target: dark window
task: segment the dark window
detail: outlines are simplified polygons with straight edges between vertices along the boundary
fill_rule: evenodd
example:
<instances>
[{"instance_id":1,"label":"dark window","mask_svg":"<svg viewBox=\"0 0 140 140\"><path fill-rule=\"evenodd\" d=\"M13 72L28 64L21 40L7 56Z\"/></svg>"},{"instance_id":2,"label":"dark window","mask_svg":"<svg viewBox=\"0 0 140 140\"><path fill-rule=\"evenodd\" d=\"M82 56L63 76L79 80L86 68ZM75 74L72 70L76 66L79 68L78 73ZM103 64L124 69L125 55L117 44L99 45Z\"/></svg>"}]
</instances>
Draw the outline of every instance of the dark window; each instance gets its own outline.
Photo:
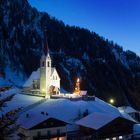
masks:
<instances>
[{"instance_id":1,"label":"dark window","mask_svg":"<svg viewBox=\"0 0 140 140\"><path fill-rule=\"evenodd\" d=\"M46 123L42 124L44 125L44 127L48 124Z\"/></svg>"},{"instance_id":2,"label":"dark window","mask_svg":"<svg viewBox=\"0 0 140 140\"><path fill-rule=\"evenodd\" d=\"M39 137L41 136L41 132L39 130L37 133L38 138Z\"/></svg>"},{"instance_id":3,"label":"dark window","mask_svg":"<svg viewBox=\"0 0 140 140\"><path fill-rule=\"evenodd\" d=\"M50 125L53 126L55 124L52 122L50 122Z\"/></svg>"},{"instance_id":4,"label":"dark window","mask_svg":"<svg viewBox=\"0 0 140 140\"><path fill-rule=\"evenodd\" d=\"M60 129L57 129L57 135L60 135Z\"/></svg>"},{"instance_id":5,"label":"dark window","mask_svg":"<svg viewBox=\"0 0 140 140\"><path fill-rule=\"evenodd\" d=\"M47 132L48 137L49 136L51 135L51 131L49 129Z\"/></svg>"},{"instance_id":6,"label":"dark window","mask_svg":"<svg viewBox=\"0 0 140 140\"><path fill-rule=\"evenodd\" d=\"M39 84L37 80L33 80L33 89L39 89Z\"/></svg>"},{"instance_id":7,"label":"dark window","mask_svg":"<svg viewBox=\"0 0 140 140\"><path fill-rule=\"evenodd\" d=\"M42 64L43 68L45 66L45 62L43 60Z\"/></svg>"},{"instance_id":8,"label":"dark window","mask_svg":"<svg viewBox=\"0 0 140 140\"><path fill-rule=\"evenodd\" d=\"M48 61L48 67L50 67L50 63Z\"/></svg>"}]
</instances>

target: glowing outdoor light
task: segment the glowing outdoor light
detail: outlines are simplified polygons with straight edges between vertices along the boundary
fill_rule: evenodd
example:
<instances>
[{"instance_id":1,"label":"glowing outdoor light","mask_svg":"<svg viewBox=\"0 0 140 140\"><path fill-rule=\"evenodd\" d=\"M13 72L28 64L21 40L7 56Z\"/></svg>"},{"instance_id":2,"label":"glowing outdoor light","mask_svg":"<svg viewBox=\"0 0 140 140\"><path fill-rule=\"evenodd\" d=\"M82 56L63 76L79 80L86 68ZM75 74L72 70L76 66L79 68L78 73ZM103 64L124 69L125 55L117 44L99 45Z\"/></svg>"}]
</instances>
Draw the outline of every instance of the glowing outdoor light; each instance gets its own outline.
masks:
<instances>
[{"instance_id":1,"label":"glowing outdoor light","mask_svg":"<svg viewBox=\"0 0 140 140\"><path fill-rule=\"evenodd\" d=\"M114 99L111 98L109 102L112 104L114 104Z\"/></svg>"}]
</instances>

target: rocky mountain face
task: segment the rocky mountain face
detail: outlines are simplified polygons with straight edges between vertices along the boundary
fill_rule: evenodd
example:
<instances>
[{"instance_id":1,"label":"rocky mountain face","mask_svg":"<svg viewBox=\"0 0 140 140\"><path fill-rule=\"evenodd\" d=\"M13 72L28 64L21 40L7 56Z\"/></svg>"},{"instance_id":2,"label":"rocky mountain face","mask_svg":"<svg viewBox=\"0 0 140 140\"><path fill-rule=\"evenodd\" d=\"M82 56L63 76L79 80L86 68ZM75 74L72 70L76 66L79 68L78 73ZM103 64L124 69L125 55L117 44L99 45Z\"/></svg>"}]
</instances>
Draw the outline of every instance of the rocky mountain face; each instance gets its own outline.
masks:
<instances>
[{"instance_id":1,"label":"rocky mountain face","mask_svg":"<svg viewBox=\"0 0 140 140\"><path fill-rule=\"evenodd\" d=\"M115 98L115 105L119 106L122 105L128 105L130 104L140 109L140 58L134 53L130 51L125 51L118 45L109 40L105 39L94 32L81 28L77 27L71 27L56 19L50 16L46 13L42 13L38 11L30 6L27 0L1 0L0 3L0 80L3 79L7 80L9 83L13 83L17 85L21 85L26 78L30 75L32 71L36 70L39 66L40 58L43 52L44 42L45 39L44 36L45 31L47 30L49 48L51 52L51 56L53 60L53 64L57 69L61 78L61 82L62 88L68 91L72 92L74 89L74 85L77 77L80 77L81 81L81 90L87 90L89 95L95 95L106 101L107 101L111 98Z\"/></svg>"}]
</instances>

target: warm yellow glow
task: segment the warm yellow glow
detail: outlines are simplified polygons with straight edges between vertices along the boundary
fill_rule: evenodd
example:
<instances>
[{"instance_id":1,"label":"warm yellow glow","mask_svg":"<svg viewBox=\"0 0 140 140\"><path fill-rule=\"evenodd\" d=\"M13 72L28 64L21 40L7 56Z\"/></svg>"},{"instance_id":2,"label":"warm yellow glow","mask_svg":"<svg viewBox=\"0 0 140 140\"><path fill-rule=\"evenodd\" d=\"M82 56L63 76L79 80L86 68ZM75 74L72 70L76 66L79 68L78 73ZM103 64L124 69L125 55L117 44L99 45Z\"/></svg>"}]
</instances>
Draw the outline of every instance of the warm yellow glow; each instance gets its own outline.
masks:
<instances>
[{"instance_id":1,"label":"warm yellow glow","mask_svg":"<svg viewBox=\"0 0 140 140\"><path fill-rule=\"evenodd\" d=\"M81 93L80 88L80 80L81 79L77 78L75 86L74 94L76 95L80 95L80 91Z\"/></svg>"},{"instance_id":2,"label":"warm yellow glow","mask_svg":"<svg viewBox=\"0 0 140 140\"><path fill-rule=\"evenodd\" d=\"M45 91L44 87L42 90L43 91Z\"/></svg>"},{"instance_id":3,"label":"warm yellow glow","mask_svg":"<svg viewBox=\"0 0 140 140\"><path fill-rule=\"evenodd\" d=\"M114 99L110 99L109 103L110 102L112 104L114 104Z\"/></svg>"},{"instance_id":4,"label":"warm yellow glow","mask_svg":"<svg viewBox=\"0 0 140 140\"><path fill-rule=\"evenodd\" d=\"M77 82L80 82L80 80L81 79L77 78Z\"/></svg>"},{"instance_id":5,"label":"warm yellow glow","mask_svg":"<svg viewBox=\"0 0 140 140\"><path fill-rule=\"evenodd\" d=\"M65 140L67 138L65 137L59 137L55 138L50 139L52 140Z\"/></svg>"},{"instance_id":6,"label":"warm yellow glow","mask_svg":"<svg viewBox=\"0 0 140 140\"><path fill-rule=\"evenodd\" d=\"M118 138L114 137L113 136L112 140L116 140Z\"/></svg>"}]
</instances>

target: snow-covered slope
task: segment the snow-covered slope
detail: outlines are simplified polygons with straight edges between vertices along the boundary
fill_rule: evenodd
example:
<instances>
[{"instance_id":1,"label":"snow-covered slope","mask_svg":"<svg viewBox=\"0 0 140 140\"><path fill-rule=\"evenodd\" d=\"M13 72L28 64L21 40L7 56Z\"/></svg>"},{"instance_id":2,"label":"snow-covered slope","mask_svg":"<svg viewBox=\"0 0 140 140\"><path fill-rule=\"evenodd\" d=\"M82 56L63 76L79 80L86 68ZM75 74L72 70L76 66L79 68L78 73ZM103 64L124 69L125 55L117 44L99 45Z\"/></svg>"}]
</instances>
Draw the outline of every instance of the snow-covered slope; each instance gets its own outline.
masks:
<instances>
[{"instance_id":1,"label":"snow-covered slope","mask_svg":"<svg viewBox=\"0 0 140 140\"><path fill-rule=\"evenodd\" d=\"M13 88L15 89L11 89L7 91L1 92L1 96L0 99L4 98L12 94L16 94L15 95L11 101L7 102L5 107L1 108L3 109L3 113L6 112L19 108L23 109L33 104L38 102L43 99L45 98L40 97L27 95L23 94L19 94L22 92L21 89L17 89Z\"/></svg>"}]
</instances>

